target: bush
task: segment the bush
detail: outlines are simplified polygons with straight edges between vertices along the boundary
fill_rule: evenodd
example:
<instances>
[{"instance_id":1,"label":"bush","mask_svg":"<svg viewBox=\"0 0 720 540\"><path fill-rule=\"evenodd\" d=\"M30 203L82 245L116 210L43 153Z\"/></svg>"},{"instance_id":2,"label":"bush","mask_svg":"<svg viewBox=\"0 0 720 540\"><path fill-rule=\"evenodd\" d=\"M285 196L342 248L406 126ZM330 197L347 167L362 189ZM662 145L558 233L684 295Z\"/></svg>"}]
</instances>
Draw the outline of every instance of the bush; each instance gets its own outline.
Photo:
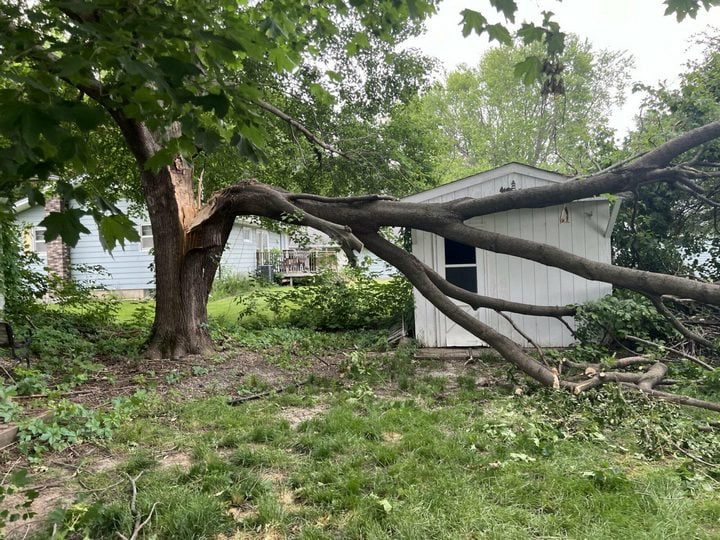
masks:
<instances>
[{"instance_id":1,"label":"bush","mask_svg":"<svg viewBox=\"0 0 720 540\"><path fill-rule=\"evenodd\" d=\"M266 286L266 283L246 274L238 273L220 272L218 277L214 281L211 293L212 298L216 299L242 295L252 291Z\"/></svg>"},{"instance_id":2,"label":"bush","mask_svg":"<svg viewBox=\"0 0 720 540\"><path fill-rule=\"evenodd\" d=\"M580 306L575 318L577 322L577 337L583 343L605 344L610 339L624 340L628 336L633 336L648 340L665 342L677 333L667 320L660 314L656 310L648 299L636 293L624 292L608 295L597 301L587 303Z\"/></svg>"},{"instance_id":3,"label":"bush","mask_svg":"<svg viewBox=\"0 0 720 540\"><path fill-rule=\"evenodd\" d=\"M275 289L260 290L252 295L238 300L243 314L255 314L269 308L275 315L278 323L321 330L347 330L377 328L385 328L403 319L407 322L412 316L412 286L403 278L397 276L385 281L380 281L363 269L347 269L341 272L328 271L314 278L310 285L281 290Z\"/></svg>"}]
</instances>

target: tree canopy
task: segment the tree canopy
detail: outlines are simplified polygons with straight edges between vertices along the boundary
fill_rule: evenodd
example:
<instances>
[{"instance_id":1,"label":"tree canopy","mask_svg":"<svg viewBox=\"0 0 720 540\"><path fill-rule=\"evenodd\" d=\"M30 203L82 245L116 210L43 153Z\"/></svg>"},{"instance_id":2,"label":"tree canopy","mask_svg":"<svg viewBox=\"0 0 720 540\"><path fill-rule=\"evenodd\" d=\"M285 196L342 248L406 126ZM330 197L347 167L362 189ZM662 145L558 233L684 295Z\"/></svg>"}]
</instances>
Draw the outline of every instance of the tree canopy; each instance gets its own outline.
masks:
<instances>
[{"instance_id":1,"label":"tree canopy","mask_svg":"<svg viewBox=\"0 0 720 540\"><path fill-rule=\"evenodd\" d=\"M433 137L438 141L440 158L434 175L443 182L513 161L573 173L595 170L602 164L607 165L614 146L609 117L612 107L621 103L628 83L631 60L625 54L607 51L595 51L587 41L571 36L558 60L563 64L563 93L558 95L543 94L540 82L526 84L516 76L514 67L527 58L540 53L542 46L503 46L487 52L476 67L464 66L448 75L445 83L437 85L414 104L410 112L417 125L433 129Z\"/></svg>"}]
</instances>

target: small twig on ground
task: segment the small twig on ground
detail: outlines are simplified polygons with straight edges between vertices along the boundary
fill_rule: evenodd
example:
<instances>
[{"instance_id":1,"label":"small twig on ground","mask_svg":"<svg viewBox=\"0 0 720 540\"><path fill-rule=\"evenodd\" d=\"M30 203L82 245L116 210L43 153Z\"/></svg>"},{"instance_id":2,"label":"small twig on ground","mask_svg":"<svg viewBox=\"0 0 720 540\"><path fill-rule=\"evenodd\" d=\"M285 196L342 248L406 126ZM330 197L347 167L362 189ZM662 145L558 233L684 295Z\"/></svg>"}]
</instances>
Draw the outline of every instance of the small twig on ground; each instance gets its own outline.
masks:
<instances>
[{"instance_id":1,"label":"small twig on ground","mask_svg":"<svg viewBox=\"0 0 720 540\"><path fill-rule=\"evenodd\" d=\"M713 371L715 368L702 360L692 355L686 353L680 350L666 345L662 345L631 335L625 335L628 339L647 345L655 347L661 350L666 350L674 353L703 367L708 370Z\"/></svg>"},{"instance_id":2,"label":"small twig on ground","mask_svg":"<svg viewBox=\"0 0 720 540\"><path fill-rule=\"evenodd\" d=\"M315 352L311 352L312 355L323 364L328 367L336 367L336 364L331 364L326 361L316 353Z\"/></svg>"},{"instance_id":3,"label":"small twig on ground","mask_svg":"<svg viewBox=\"0 0 720 540\"><path fill-rule=\"evenodd\" d=\"M131 513L135 518L133 530L129 538L118 531L115 532L122 540L137 540L141 530L145 527L150 520L158 504L157 502L153 503L150 511L146 519L143 521L140 513L137 509L137 481L145 471L141 471L135 478L124 472L125 477L130 481L132 489L132 496L130 504Z\"/></svg>"},{"instance_id":4,"label":"small twig on ground","mask_svg":"<svg viewBox=\"0 0 720 540\"><path fill-rule=\"evenodd\" d=\"M87 493L98 493L106 491L121 484L125 482L125 478L120 480L103 488L91 488L87 487L83 481L78 478L78 482L83 489Z\"/></svg>"},{"instance_id":5,"label":"small twig on ground","mask_svg":"<svg viewBox=\"0 0 720 540\"><path fill-rule=\"evenodd\" d=\"M677 443L671 440L668 441L682 453L692 460L699 463L712 468L720 468L720 465L708 462L684 449Z\"/></svg>"},{"instance_id":6,"label":"small twig on ground","mask_svg":"<svg viewBox=\"0 0 720 540\"><path fill-rule=\"evenodd\" d=\"M61 397L90 394L96 392L96 390L80 390L76 391L65 392L57 395ZM31 394L33 395L15 396L12 397L13 400L21 400L34 399L45 398L49 397L49 394Z\"/></svg>"},{"instance_id":7,"label":"small twig on ground","mask_svg":"<svg viewBox=\"0 0 720 540\"><path fill-rule=\"evenodd\" d=\"M228 401L228 405L234 406L250 401L260 399L272 395L282 393L294 388L298 388L306 384L306 382L297 382L290 385L283 387L268 390L260 393L237 397L238 398L233 398Z\"/></svg>"}]
</instances>

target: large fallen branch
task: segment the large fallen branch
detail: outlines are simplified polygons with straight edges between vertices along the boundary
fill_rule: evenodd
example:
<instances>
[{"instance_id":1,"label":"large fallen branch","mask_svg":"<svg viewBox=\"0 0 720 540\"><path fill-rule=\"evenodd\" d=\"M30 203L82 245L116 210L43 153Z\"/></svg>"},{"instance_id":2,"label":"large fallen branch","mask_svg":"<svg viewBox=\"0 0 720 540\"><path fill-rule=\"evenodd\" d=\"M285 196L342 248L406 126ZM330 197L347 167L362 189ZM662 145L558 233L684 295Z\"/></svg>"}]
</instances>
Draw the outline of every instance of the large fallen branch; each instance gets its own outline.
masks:
<instances>
[{"instance_id":1,"label":"large fallen branch","mask_svg":"<svg viewBox=\"0 0 720 540\"><path fill-rule=\"evenodd\" d=\"M401 271L419 292L447 317L495 349L506 359L532 378L549 387L566 388L577 393L608 383L628 385L652 397L717 410L703 401L658 391L653 388L662 383L668 370L664 362L657 362L645 373L625 373L617 370L647 362L643 359L616 363L611 372L599 365L584 381L575 374L562 379L558 370L546 366L524 352L519 345L482 322L450 299L458 300L474 308L561 319L575 313L575 306L544 306L525 304L477 294L456 286L412 255L382 237L378 231L385 226L401 226L425 231L488 251L514 256L564 270L587 279L600 281L644 293L652 298L658 310L687 338L705 347L711 345L710 341L686 328L662 303L662 297L680 298L695 302L720 306L720 285L687 278L626 268L589 260L548 245L474 228L464 222L470 217L521 208L537 208L556 205L602 194L635 191L638 186L655 182L677 183L682 177L684 184L703 175L683 164L671 165L672 161L683 153L720 135L720 121L683 135L648 153L595 175L548 186L506 192L479 199L470 198L444 203L406 203L375 195L339 198L290 193L255 181L245 181L216 193L205 207L198 212L188 229L191 246L205 247L220 236L212 232L228 225L237 215L256 215L318 228L338 240L347 253L356 253L363 245ZM695 356L683 355L712 370L710 365Z\"/></svg>"}]
</instances>

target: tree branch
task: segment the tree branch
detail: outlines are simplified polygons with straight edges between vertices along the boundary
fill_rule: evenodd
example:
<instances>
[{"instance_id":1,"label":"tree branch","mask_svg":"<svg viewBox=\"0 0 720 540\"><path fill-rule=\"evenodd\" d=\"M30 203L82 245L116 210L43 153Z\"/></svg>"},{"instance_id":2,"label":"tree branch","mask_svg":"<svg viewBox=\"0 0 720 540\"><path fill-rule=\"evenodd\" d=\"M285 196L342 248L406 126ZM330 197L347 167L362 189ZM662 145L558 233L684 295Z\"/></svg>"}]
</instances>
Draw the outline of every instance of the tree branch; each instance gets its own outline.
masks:
<instances>
[{"instance_id":1,"label":"tree branch","mask_svg":"<svg viewBox=\"0 0 720 540\"><path fill-rule=\"evenodd\" d=\"M279 118L300 131L310 143L324 149L332 154L336 154L349 160L350 160L350 157L333 146L321 140L299 121L269 103L262 100L258 100L253 102L255 105Z\"/></svg>"},{"instance_id":2,"label":"tree branch","mask_svg":"<svg viewBox=\"0 0 720 540\"><path fill-rule=\"evenodd\" d=\"M664 303L660 297L652 295L648 295L649 298L658 312L666 318L678 332L688 339L697 343L705 347L712 347L713 343L705 338L691 331L681 323Z\"/></svg>"}]
</instances>

